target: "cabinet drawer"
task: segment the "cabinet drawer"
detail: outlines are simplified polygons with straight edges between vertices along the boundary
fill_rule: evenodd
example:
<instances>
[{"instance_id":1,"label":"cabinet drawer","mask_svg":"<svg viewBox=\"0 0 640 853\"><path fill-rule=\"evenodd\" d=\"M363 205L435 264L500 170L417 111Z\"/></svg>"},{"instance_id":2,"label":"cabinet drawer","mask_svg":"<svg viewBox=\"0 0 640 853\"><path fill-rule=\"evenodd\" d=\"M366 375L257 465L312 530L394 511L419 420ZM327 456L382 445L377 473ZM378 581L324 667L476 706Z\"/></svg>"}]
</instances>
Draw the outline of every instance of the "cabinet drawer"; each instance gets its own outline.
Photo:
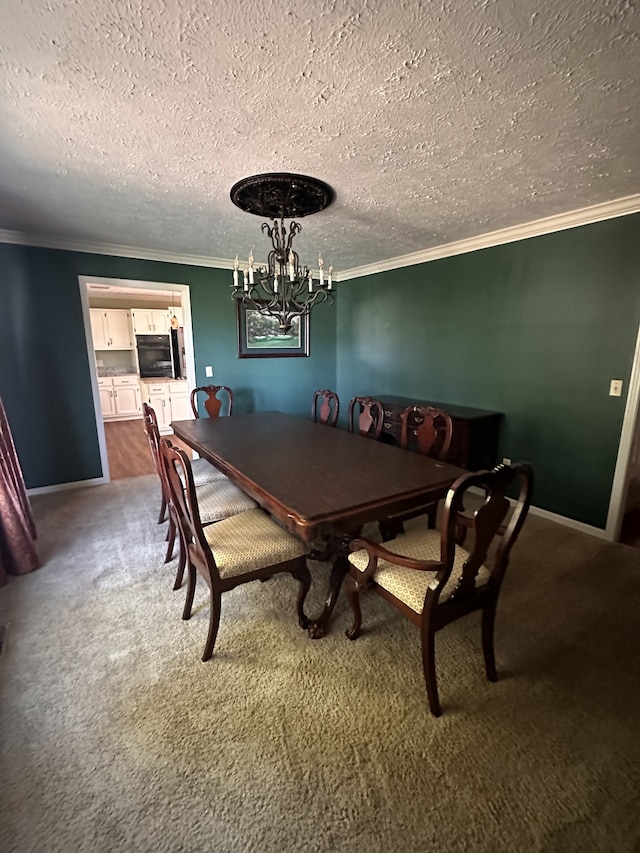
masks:
<instances>
[{"instance_id":1,"label":"cabinet drawer","mask_svg":"<svg viewBox=\"0 0 640 853\"><path fill-rule=\"evenodd\" d=\"M387 405L385 405L384 410L384 415L385 419L394 420L400 421L402 413L405 409L402 407L390 407Z\"/></svg>"},{"instance_id":2,"label":"cabinet drawer","mask_svg":"<svg viewBox=\"0 0 640 853\"><path fill-rule=\"evenodd\" d=\"M158 394L163 395L168 393L168 383L159 383L155 384L145 383L146 390L150 394Z\"/></svg>"},{"instance_id":3,"label":"cabinet drawer","mask_svg":"<svg viewBox=\"0 0 640 853\"><path fill-rule=\"evenodd\" d=\"M121 376L113 377L113 386L137 386L139 381L137 376L131 375L126 376Z\"/></svg>"},{"instance_id":4,"label":"cabinet drawer","mask_svg":"<svg viewBox=\"0 0 640 853\"><path fill-rule=\"evenodd\" d=\"M111 377L98 377L98 388L111 388L113 383Z\"/></svg>"},{"instance_id":5,"label":"cabinet drawer","mask_svg":"<svg viewBox=\"0 0 640 853\"><path fill-rule=\"evenodd\" d=\"M170 393L175 394L188 394L188 386L186 380L181 382L173 382L169 383L169 389Z\"/></svg>"}]
</instances>

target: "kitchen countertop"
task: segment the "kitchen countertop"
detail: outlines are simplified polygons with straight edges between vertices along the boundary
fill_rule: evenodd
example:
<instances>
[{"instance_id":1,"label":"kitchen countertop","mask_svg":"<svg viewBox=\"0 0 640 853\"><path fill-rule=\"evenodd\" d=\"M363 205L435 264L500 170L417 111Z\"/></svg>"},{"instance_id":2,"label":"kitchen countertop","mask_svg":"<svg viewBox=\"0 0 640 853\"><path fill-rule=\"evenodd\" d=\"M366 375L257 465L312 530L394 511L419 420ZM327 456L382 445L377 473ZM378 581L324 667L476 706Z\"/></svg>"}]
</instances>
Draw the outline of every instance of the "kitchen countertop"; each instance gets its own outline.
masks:
<instances>
[{"instance_id":1,"label":"kitchen countertop","mask_svg":"<svg viewBox=\"0 0 640 853\"><path fill-rule=\"evenodd\" d=\"M186 383L188 380L180 378L162 377L141 377L141 381L147 383L165 383L182 382Z\"/></svg>"}]
</instances>

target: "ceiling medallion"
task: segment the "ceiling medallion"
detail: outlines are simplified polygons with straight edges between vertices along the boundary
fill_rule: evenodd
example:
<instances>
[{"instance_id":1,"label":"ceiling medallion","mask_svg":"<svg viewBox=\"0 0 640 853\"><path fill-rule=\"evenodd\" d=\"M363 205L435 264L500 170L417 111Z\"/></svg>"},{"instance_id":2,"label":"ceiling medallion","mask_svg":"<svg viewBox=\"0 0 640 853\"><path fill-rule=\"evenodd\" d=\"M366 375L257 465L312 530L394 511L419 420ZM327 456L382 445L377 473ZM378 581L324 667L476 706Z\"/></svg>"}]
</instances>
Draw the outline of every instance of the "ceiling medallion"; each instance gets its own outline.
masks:
<instances>
[{"instance_id":1,"label":"ceiling medallion","mask_svg":"<svg viewBox=\"0 0 640 853\"><path fill-rule=\"evenodd\" d=\"M245 178L235 183L230 192L232 202L246 212L271 219L273 224L263 223L262 230L270 238L272 247L269 253L267 266L259 267L254 266L253 250L249 252L246 269L241 270L237 254L234 261L232 296L248 308L277 321L279 336L290 337L295 319L309 313L312 306L324 302L333 303L333 268L330 264L326 278L322 257L318 257L318 278L316 282L309 267L301 267L298 255L293 249L293 239L300 232L302 225L292 221L287 229L284 219L301 218L323 210L333 202L335 195L331 187L319 179L290 173L266 173Z\"/></svg>"},{"instance_id":2,"label":"ceiling medallion","mask_svg":"<svg viewBox=\"0 0 640 853\"><path fill-rule=\"evenodd\" d=\"M230 191L230 196L233 203L246 212L271 219L300 218L321 211L330 205L334 199L334 193L331 187L319 179L302 175L287 173L267 173L248 177L237 182Z\"/></svg>"}]
</instances>

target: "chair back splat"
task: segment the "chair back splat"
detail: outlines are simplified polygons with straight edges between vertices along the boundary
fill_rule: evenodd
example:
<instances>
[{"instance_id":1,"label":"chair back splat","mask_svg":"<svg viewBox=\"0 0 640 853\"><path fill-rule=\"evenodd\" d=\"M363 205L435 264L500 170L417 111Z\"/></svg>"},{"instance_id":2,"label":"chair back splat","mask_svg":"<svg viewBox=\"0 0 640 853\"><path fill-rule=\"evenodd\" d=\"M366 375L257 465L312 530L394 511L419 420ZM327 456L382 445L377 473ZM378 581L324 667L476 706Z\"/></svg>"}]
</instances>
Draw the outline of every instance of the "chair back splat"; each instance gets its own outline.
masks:
<instances>
[{"instance_id":1,"label":"chair back splat","mask_svg":"<svg viewBox=\"0 0 640 853\"><path fill-rule=\"evenodd\" d=\"M312 402L312 412L311 417L313 421L332 426L336 426L339 412L339 399L336 393L328 389L314 391Z\"/></svg>"},{"instance_id":2,"label":"chair back splat","mask_svg":"<svg viewBox=\"0 0 640 853\"><path fill-rule=\"evenodd\" d=\"M478 609L482 614L482 643L487 679L497 681L494 647L494 627L498 597L513 547L526 519L532 498L533 472L527 462L511 465L499 465L492 470L466 474L459 478L448 491L439 531L419 526L382 545L362 538L351 543L350 568L345 588L354 616L353 626L346 632L349 639L357 639L361 629L360 591L371 588L394 606L421 630L423 670L430 708L435 717L441 714L436 678L435 657L435 633L444 626ZM519 491L512 505L508 495L519 485Z\"/></svg>"},{"instance_id":3,"label":"chair back splat","mask_svg":"<svg viewBox=\"0 0 640 853\"><path fill-rule=\"evenodd\" d=\"M445 461L450 448L452 436L452 419L446 411L430 406L410 405L401 414L401 448ZM404 530L404 522L419 515L426 514L430 527L435 527L439 501L435 501L414 510L380 520L379 526L381 535L385 542Z\"/></svg>"},{"instance_id":4,"label":"chair back splat","mask_svg":"<svg viewBox=\"0 0 640 853\"><path fill-rule=\"evenodd\" d=\"M348 412L348 428L351 433L357 431L361 435L376 439L380 438L383 426L384 410L382 403L378 400L370 397L354 397L350 400Z\"/></svg>"},{"instance_id":5,"label":"chair back splat","mask_svg":"<svg viewBox=\"0 0 640 853\"><path fill-rule=\"evenodd\" d=\"M450 416L446 411L430 406L423 406L413 405L406 408L401 416L401 447L444 461L449 451L452 437L452 421Z\"/></svg>"},{"instance_id":6,"label":"chair back splat","mask_svg":"<svg viewBox=\"0 0 640 853\"><path fill-rule=\"evenodd\" d=\"M203 405L208 417L213 418L221 416L230 416L233 411L233 393L232 389L224 385L208 385L194 388L191 393L190 400L193 413L195 418L200 418L198 404L199 394L204 394L204 398Z\"/></svg>"}]
</instances>

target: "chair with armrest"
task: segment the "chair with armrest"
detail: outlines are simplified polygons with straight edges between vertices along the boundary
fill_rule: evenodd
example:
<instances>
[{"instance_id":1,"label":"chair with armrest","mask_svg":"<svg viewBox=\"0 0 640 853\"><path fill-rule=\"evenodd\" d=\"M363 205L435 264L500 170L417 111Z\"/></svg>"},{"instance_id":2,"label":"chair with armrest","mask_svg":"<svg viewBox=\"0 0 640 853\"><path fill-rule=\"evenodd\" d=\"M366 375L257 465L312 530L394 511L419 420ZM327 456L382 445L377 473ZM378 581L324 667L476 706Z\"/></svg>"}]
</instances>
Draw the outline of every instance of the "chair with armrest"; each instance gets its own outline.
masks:
<instances>
[{"instance_id":1,"label":"chair with armrest","mask_svg":"<svg viewBox=\"0 0 640 853\"><path fill-rule=\"evenodd\" d=\"M203 404L208 417L213 418L225 415L230 416L233 410L233 393L232 389L224 385L208 385L194 388L191 393L190 400L193 413L195 418L200 418L198 406L198 394L205 394Z\"/></svg>"},{"instance_id":2,"label":"chair with armrest","mask_svg":"<svg viewBox=\"0 0 640 853\"><path fill-rule=\"evenodd\" d=\"M336 426L339 412L339 399L336 393L327 389L315 391L312 402L312 414L311 416L313 421L332 426Z\"/></svg>"},{"instance_id":3,"label":"chair with armrest","mask_svg":"<svg viewBox=\"0 0 640 853\"><path fill-rule=\"evenodd\" d=\"M172 502L187 556L188 584L182 619L187 620L191 617L197 574L201 575L208 585L210 595L209 628L202 658L204 662L212 656L219 626L223 593L252 580L265 580L278 573L289 573L298 581L297 614L300 626L307 629L308 621L304 612L304 602L311 582L306 560L307 549L301 541L283 528L260 508L251 509L205 527L201 522L199 498L194 485L190 462L185 452L174 447L165 438L161 446L161 455Z\"/></svg>"},{"instance_id":4,"label":"chair with armrest","mask_svg":"<svg viewBox=\"0 0 640 853\"><path fill-rule=\"evenodd\" d=\"M402 534L384 546L362 538L351 542L350 567L345 583L345 589L355 620L346 635L353 641L360 635L362 621L359 594L363 590L371 588L395 607L421 630L423 669L430 709L434 716L441 716L436 677L435 654L435 633L444 626L478 609L482 614L482 643L487 678L491 681L497 681L494 647L494 626L499 593L511 552L526 518L531 501L533 482L532 469L527 463L500 465L490 471L465 474L453 484L447 495L439 531L419 528ZM512 511L506 490L519 483L519 493ZM472 506L474 501L480 504L474 513L465 511L465 502Z\"/></svg>"},{"instance_id":5,"label":"chair with armrest","mask_svg":"<svg viewBox=\"0 0 640 853\"><path fill-rule=\"evenodd\" d=\"M376 439L379 439L381 434L383 425L384 409L382 403L376 399L369 397L356 397L351 398L349 403L348 416L348 429L351 433L357 431L361 435Z\"/></svg>"},{"instance_id":6,"label":"chair with armrest","mask_svg":"<svg viewBox=\"0 0 640 853\"><path fill-rule=\"evenodd\" d=\"M256 507L256 503L224 475L204 459L192 460L191 467L192 477L201 507L201 522L206 525ZM170 493L161 456L161 441L155 412L151 406L143 404L144 417L143 421L155 467L161 483L162 505L159 523L168 515L169 527L167 534L167 550L164 563L172 560L176 536L179 532L175 512L172 508ZM178 589L182 583L186 561L186 554L181 542L178 568L173 589Z\"/></svg>"},{"instance_id":7,"label":"chair with armrest","mask_svg":"<svg viewBox=\"0 0 640 853\"><path fill-rule=\"evenodd\" d=\"M400 445L404 449L420 453L442 461L446 460L451 443L453 426L450 415L444 410L430 406L410 405L401 414L401 432ZM436 501L412 511L384 519L380 523L380 532L385 542L404 530L403 522L422 514L427 514L429 527L435 528L438 505Z\"/></svg>"}]
</instances>

